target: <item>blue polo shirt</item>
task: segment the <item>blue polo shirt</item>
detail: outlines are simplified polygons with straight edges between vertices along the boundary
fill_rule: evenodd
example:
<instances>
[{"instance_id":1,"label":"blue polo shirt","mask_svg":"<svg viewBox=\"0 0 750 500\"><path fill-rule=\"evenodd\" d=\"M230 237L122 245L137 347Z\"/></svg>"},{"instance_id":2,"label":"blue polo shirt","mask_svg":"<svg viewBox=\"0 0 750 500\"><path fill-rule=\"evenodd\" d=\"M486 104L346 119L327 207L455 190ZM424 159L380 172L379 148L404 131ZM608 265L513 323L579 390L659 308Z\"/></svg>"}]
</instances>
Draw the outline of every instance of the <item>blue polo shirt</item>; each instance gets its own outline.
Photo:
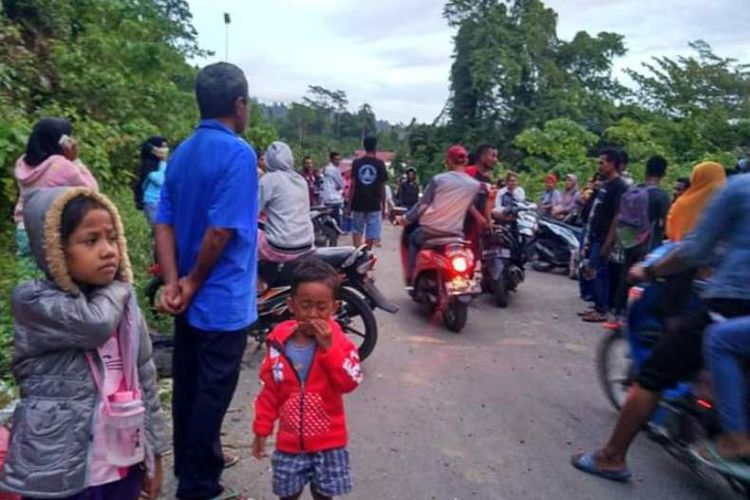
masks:
<instances>
[{"instance_id":1,"label":"blue polo shirt","mask_svg":"<svg viewBox=\"0 0 750 500\"><path fill-rule=\"evenodd\" d=\"M202 120L191 137L179 145L171 157L162 189L157 218L157 223L174 226L179 276L187 276L195 265L204 236L209 227L232 229L234 233L207 279L195 296L187 312L187 320L190 325L201 330L222 332L241 330L256 321L257 219L257 157L250 145L218 120Z\"/></svg>"}]
</instances>

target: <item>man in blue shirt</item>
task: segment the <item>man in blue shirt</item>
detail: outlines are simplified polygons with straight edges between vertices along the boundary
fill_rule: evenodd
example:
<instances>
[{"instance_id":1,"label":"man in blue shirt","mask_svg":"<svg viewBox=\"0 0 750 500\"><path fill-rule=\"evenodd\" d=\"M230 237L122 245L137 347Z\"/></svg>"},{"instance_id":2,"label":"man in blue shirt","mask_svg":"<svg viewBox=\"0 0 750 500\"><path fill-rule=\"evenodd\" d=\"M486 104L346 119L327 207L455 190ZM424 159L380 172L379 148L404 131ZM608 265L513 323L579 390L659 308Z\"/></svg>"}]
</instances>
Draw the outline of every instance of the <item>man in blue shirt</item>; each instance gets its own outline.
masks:
<instances>
[{"instance_id":1,"label":"man in blue shirt","mask_svg":"<svg viewBox=\"0 0 750 500\"><path fill-rule=\"evenodd\" d=\"M257 169L255 152L238 134L243 133L248 121L248 84L241 70L228 62L206 66L198 75L195 88L201 120L193 135L181 144L172 156L161 194L156 229L157 251L166 282L160 303L166 311L176 316L173 367L173 403L175 474L179 480L177 498L212 498L224 492L220 479L224 464L220 440L222 422L236 387L249 326L256 320L256 297Z\"/></svg>"}]
</instances>

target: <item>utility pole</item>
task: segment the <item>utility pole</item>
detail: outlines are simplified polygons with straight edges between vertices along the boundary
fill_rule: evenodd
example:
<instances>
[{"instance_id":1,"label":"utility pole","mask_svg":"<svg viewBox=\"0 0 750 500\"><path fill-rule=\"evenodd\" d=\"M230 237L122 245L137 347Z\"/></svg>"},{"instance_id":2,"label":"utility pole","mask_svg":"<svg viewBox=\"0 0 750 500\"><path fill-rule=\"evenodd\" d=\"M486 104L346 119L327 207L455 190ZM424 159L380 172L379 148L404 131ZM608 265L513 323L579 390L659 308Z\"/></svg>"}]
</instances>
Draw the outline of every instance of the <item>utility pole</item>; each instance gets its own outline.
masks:
<instances>
[{"instance_id":1,"label":"utility pole","mask_svg":"<svg viewBox=\"0 0 750 500\"><path fill-rule=\"evenodd\" d=\"M225 62L228 62L229 38L229 27L231 23L231 19L230 14L225 12L224 14L225 32Z\"/></svg>"}]
</instances>

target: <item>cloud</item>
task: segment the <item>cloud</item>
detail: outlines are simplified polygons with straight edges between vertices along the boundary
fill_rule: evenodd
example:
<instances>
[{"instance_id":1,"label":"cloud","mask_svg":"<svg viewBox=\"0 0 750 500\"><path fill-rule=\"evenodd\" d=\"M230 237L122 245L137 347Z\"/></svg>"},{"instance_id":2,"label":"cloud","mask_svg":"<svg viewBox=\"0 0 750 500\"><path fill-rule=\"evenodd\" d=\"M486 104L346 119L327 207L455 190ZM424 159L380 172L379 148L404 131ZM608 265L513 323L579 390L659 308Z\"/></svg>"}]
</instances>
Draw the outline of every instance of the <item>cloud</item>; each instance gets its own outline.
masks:
<instances>
[{"instance_id":1,"label":"cloud","mask_svg":"<svg viewBox=\"0 0 750 500\"><path fill-rule=\"evenodd\" d=\"M429 123L440 113L448 96L453 32L442 17L443 0L378 0L374 2L356 2L352 0L276 0L272 2L238 2L234 0L189 0L202 47L216 51L216 59L223 59L225 34L222 13L231 12L232 20L229 33L230 59L248 74L253 94L264 101L289 101L301 99L310 84L346 91L353 110L366 101L372 105L379 118L407 122L414 116ZM615 63L617 76L626 66L640 71L642 62L654 56L674 56L689 53L688 42L699 39L707 41L721 56L750 61L750 11L747 0L546 0L545 4L558 12L558 35L569 40L579 31L584 30L592 34L607 31L623 34L629 53Z\"/></svg>"}]
</instances>

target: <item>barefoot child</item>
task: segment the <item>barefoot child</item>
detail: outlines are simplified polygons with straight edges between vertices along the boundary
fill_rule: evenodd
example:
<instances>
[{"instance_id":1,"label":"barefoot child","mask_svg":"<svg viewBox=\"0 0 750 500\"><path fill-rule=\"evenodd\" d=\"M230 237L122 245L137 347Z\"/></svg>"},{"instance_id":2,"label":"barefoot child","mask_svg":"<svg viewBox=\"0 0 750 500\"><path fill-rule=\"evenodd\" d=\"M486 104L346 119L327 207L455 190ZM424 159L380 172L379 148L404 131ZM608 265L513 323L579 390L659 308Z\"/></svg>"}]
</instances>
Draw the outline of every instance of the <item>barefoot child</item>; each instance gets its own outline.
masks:
<instances>
[{"instance_id":1,"label":"barefoot child","mask_svg":"<svg viewBox=\"0 0 750 500\"><path fill-rule=\"evenodd\" d=\"M122 225L116 208L105 196L83 188L55 188L32 191L25 200L24 218L33 253L46 278L18 284L11 297L14 322L12 370L22 398L16 409L8 453L0 479L0 490L17 492L27 498L137 500L143 487L151 500L158 497L162 478L160 454L167 450L165 420L160 412L155 371L147 329L137 305Z\"/></svg>"},{"instance_id":2,"label":"barefoot child","mask_svg":"<svg viewBox=\"0 0 750 500\"><path fill-rule=\"evenodd\" d=\"M349 493L352 487L347 441L343 394L353 391L362 380L357 351L333 318L337 305L335 298L339 285L338 275L331 266L317 259L302 260L293 270L292 290L288 305L294 319L278 325L267 338L268 350L260 372L263 388L255 403L253 455L259 459L266 457L265 446L267 438L273 431L275 420L280 419L276 448L272 460L274 493L284 500L298 500L308 482L314 499L321 500Z\"/></svg>"}]
</instances>

